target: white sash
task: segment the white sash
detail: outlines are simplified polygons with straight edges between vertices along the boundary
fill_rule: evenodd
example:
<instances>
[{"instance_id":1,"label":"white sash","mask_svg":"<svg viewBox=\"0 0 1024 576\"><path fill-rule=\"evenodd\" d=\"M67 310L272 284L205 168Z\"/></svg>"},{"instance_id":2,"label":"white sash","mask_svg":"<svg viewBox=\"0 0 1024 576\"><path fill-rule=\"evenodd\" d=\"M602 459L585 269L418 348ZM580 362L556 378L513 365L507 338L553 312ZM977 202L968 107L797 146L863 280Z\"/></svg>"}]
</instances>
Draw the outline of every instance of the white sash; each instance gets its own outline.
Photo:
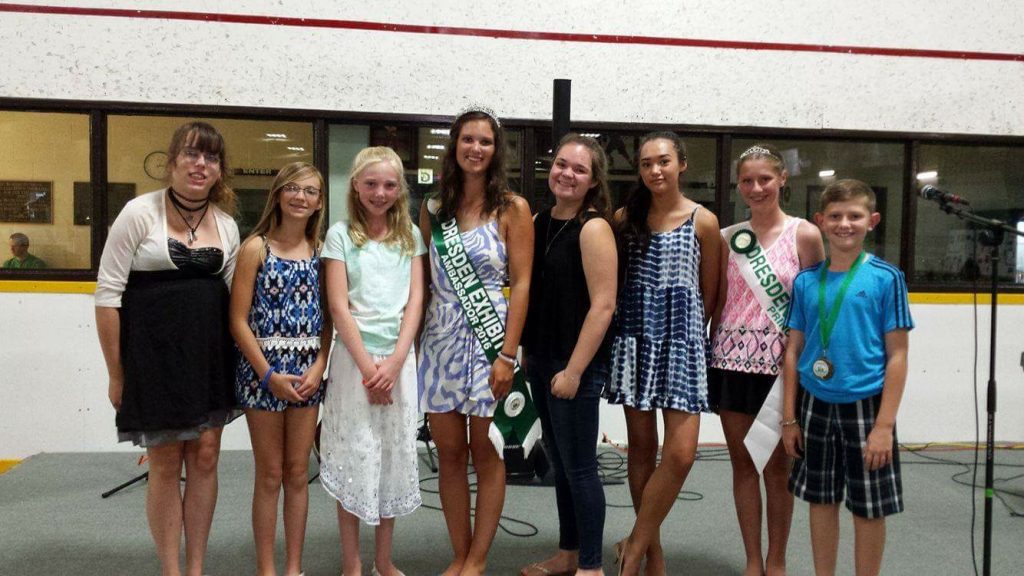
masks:
<instances>
[{"instance_id":1,"label":"white sash","mask_svg":"<svg viewBox=\"0 0 1024 576\"><path fill-rule=\"evenodd\" d=\"M764 248L758 240L747 253L739 253L730 247L730 258L736 262L740 274L765 312L783 334L788 332L785 322L791 296L773 269ZM726 228L727 240L731 246L731 237L741 230L752 231L748 221ZM788 232L791 223L787 222L779 238Z\"/></svg>"},{"instance_id":2,"label":"white sash","mask_svg":"<svg viewBox=\"0 0 1024 576\"><path fill-rule=\"evenodd\" d=\"M730 259L735 259L740 274L767 315L784 335L788 332L785 321L790 303L791 296L773 269L763 246L758 242L745 253L740 253L732 248L732 236L742 230L752 230L748 221L726 228L727 241L730 246ZM782 373L774 382L764 403L744 440L745 445L757 470L761 473L781 439L781 429L783 394ZM787 222L779 238L788 233L790 225L798 225L798 219L796 223Z\"/></svg>"}]
</instances>

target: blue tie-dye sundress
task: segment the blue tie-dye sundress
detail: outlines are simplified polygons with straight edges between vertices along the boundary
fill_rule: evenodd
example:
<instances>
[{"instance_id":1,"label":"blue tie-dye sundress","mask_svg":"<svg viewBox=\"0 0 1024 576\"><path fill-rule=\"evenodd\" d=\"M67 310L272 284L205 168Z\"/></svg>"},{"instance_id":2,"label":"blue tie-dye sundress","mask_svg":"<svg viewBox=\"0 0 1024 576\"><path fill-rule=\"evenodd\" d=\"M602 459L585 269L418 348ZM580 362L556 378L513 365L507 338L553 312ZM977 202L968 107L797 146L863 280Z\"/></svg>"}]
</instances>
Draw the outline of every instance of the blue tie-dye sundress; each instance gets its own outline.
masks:
<instances>
[{"instance_id":1,"label":"blue tie-dye sundress","mask_svg":"<svg viewBox=\"0 0 1024 576\"><path fill-rule=\"evenodd\" d=\"M613 329L611 378L604 394L610 403L626 405L640 410L671 409L694 413L707 412L706 335L703 300L700 285L700 247L694 224L699 207L688 220L674 230L652 234L646 253L636 243L628 247L625 282L620 291Z\"/></svg>"}]
</instances>

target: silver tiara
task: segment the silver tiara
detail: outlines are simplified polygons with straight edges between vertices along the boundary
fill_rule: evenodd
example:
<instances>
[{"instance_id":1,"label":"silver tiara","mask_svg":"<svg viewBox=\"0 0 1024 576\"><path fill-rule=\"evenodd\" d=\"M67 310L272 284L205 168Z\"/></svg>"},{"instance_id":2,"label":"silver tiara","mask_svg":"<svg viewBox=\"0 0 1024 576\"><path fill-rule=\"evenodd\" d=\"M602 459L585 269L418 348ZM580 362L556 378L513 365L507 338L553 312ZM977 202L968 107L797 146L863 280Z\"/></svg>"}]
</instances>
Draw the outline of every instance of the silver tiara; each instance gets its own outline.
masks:
<instances>
[{"instance_id":1,"label":"silver tiara","mask_svg":"<svg viewBox=\"0 0 1024 576\"><path fill-rule=\"evenodd\" d=\"M499 127L501 127L500 120L494 110L486 106L475 104L469 104L458 112L455 118L457 119L471 112L477 112L485 114L494 120L495 124Z\"/></svg>"},{"instance_id":2,"label":"silver tiara","mask_svg":"<svg viewBox=\"0 0 1024 576\"><path fill-rule=\"evenodd\" d=\"M768 149L762 146L754 145L749 148L742 153L739 158L741 160L748 156L755 155L763 155L775 158L780 161L783 159Z\"/></svg>"}]
</instances>

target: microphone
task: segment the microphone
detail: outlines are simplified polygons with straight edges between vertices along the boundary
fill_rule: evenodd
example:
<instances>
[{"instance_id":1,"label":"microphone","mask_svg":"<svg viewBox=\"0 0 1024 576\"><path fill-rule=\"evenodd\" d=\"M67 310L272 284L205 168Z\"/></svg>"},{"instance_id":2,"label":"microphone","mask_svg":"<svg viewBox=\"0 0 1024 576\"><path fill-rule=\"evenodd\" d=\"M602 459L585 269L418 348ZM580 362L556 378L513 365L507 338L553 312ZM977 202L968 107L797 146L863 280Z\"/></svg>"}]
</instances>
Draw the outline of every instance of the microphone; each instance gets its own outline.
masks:
<instances>
[{"instance_id":1,"label":"microphone","mask_svg":"<svg viewBox=\"0 0 1024 576\"><path fill-rule=\"evenodd\" d=\"M949 203L967 206L971 205L969 201L961 197L951 193L943 191L931 185L925 185L920 190L919 194L922 198L943 203Z\"/></svg>"}]
</instances>

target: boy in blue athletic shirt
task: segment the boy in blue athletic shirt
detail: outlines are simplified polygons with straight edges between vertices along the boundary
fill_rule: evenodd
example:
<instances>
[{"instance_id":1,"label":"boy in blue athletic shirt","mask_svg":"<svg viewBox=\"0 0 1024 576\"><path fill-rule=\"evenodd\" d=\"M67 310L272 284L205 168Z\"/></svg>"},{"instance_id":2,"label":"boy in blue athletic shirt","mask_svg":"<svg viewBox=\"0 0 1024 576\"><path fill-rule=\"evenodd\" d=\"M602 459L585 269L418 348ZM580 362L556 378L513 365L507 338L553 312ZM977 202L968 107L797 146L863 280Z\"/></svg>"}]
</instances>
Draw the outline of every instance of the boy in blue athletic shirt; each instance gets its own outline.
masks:
<instances>
[{"instance_id":1,"label":"boy in blue athletic shirt","mask_svg":"<svg viewBox=\"0 0 1024 576\"><path fill-rule=\"evenodd\" d=\"M829 260L801 271L795 278L787 325L790 331L784 362L783 440L788 455L797 458L788 484L794 495L810 503L810 527L815 570L817 576L835 574L839 536L839 504L843 499L854 518L856 575L879 574L885 542L885 516L904 510L895 426L907 372L908 333L913 327L903 273L896 267L863 251L865 237L880 221L874 193L864 182L842 179L823 190L815 220L828 242Z\"/></svg>"}]
</instances>

